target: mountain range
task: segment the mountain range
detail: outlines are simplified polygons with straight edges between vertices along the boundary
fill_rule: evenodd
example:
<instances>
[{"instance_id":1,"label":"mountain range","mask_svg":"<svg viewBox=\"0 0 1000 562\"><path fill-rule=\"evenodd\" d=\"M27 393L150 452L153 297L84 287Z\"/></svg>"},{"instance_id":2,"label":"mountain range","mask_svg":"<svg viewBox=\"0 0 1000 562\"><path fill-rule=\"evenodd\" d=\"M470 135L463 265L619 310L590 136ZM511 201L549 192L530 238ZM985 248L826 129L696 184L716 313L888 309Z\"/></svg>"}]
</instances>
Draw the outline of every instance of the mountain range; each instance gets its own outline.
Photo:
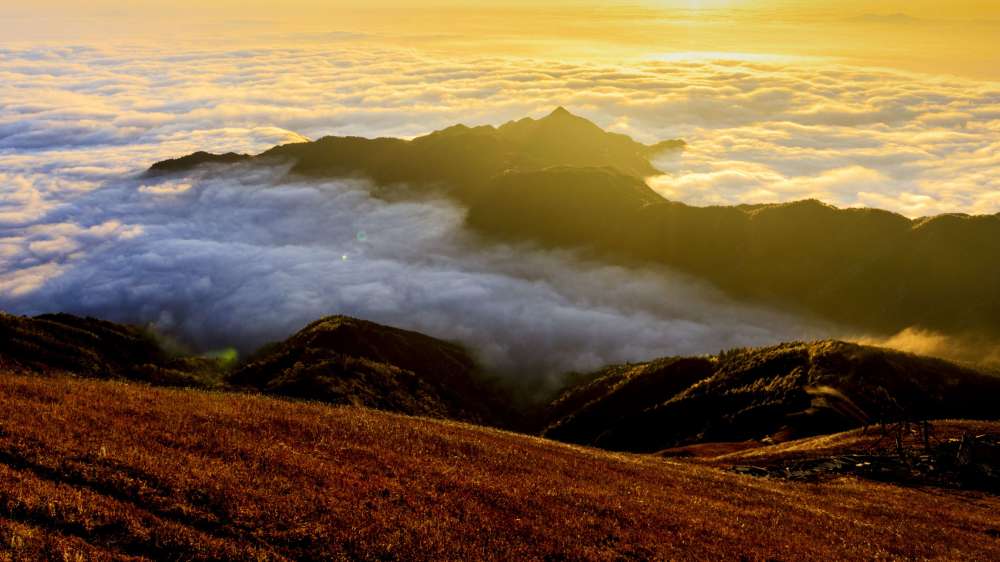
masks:
<instances>
[{"instance_id":1,"label":"mountain range","mask_svg":"<svg viewBox=\"0 0 1000 562\"><path fill-rule=\"evenodd\" d=\"M0 371L135 381L160 385L259 393L521 430L556 440L615 450L646 453L695 443L741 441L781 441L901 420L997 418L996 397L1000 395L1000 375L938 359L838 341L788 343L766 348L735 349L712 356L660 358L646 363L609 366L594 373L567 375L565 387L554 398L538 397L530 403L517 393L517 381L493 379L463 347L415 332L342 316L319 319L286 340L268 345L238 363L190 355L165 345L144 328L61 314L31 318L0 315Z\"/></svg>"},{"instance_id":2,"label":"mountain range","mask_svg":"<svg viewBox=\"0 0 1000 562\"><path fill-rule=\"evenodd\" d=\"M468 227L502 241L526 241L547 248L574 248L613 263L635 266L662 265L702 278L735 297L810 315L862 331L890 335L911 327L990 340L1000 337L1000 244L1000 215L944 215L914 219L878 209L838 208L813 200L776 204L699 207L665 199L646 185L645 178L662 173L654 165L656 154L684 149L684 141L674 140L646 146L620 134L605 132L594 124L561 108L541 119L522 119L499 127L459 125L410 140L381 138L333 137L276 147L256 156L200 153L153 164L149 174L181 173L202 166L288 164L292 176L323 177L361 176L375 181L377 194L391 196L422 190L444 191L468 208Z\"/></svg>"}]
</instances>

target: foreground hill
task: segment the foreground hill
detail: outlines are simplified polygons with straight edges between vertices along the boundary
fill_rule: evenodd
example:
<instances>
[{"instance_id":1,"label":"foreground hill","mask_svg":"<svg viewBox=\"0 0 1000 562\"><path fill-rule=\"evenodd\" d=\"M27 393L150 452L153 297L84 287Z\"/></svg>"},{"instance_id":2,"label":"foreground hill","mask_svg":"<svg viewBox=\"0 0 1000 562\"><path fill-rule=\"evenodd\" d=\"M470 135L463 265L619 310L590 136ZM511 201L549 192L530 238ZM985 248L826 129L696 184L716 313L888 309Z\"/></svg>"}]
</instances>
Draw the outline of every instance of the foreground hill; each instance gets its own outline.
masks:
<instances>
[{"instance_id":1,"label":"foreground hill","mask_svg":"<svg viewBox=\"0 0 1000 562\"><path fill-rule=\"evenodd\" d=\"M492 385L463 348L425 335L343 316L328 317L314 322L286 340L265 347L241 364L168 350L153 333L141 327L64 314L21 317L0 313L0 368L7 372L74 375L79 377L141 381L159 385L237 390L241 389L338 404L350 404L397 412L503 426L512 418L505 393Z\"/></svg>"},{"instance_id":2,"label":"foreground hill","mask_svg":"<svg viewBox=\"0 0 1000 562\"><path fill-rule=\"evenodd\" d=\"M648 363L611 367L596 374L591 382L568 389L548 408L549 426L542 432L549 438L615 450L651 452L687 444L770 439L783 440L800 436L830 433L881 422L948 418L999 419L1000 377L937 359L837 341L811 343L789 343L767 348L734 350L715 357L662 359Z\"/></svg>"},{"instance_id":3,"label":"foreground hill","mask_svg":"<svg viewBox=\"0 0 1000 562\"><path fill-rule=\"evenodd\" d=\"M837 341L784 344L768 348L733 350L714 357L664 358L647 363L613 366L583 377L587 382L569 387L546 406L515 401L516 390L489 378L462 347L426 335L343 316L327 317L312 323L288 339L265 347L240 363L187 355L165 349L155 336L143 328L62 314L29 318L0 314L0 367L6 371L142 381L160 385L242 390L525 430L559 440L617 450L648 452L693 443L788 437L829 433L887 420L940 418L997 419L995 397L1000 395L1000 377L941 360Z\"/></svg>"},{"instance_id":4,"label":"foreground hill","mask_svg":"<svg viewBox=\"0 0 1000 562\"><path fill-rule=\"evenodd\" d=\"M994 496L961 492L915 490L849 478L814 485L744 476L700 464L604 452L450 422L400 416L352 407L335 407L232 394L155 388L114 382L1 375L0 384L0 552L13 559L143 560L147 559L230 560L349 559L372 560L496 560L745 559L753 560L990 559L1000 558L1000 501Z\"/></svg>"},{"instance_id":5,"label":"foreground hill","mask_svg":"<svg viewBox=\"0 0 1000 562\"><path fill-rule=\"evenodd\" d=\"M340 404L349 404L409 414L461 420L479 423L498 424L504 417L504 403L497 390L487 385L474 360L459 346L421 334L342 316L335 316L316 321L285 341L266 347L228 376L228 382L239 387L250 387L263 392Z\"/></svg>"},{"instance_id":6,"label":"foreground hill","mask_svg":"<svg viewBox=\"0 0 1000 562\"><path fill-rule=\"evenodd\" d=\"M221 377L224 366L217 360L186 356L168 351L152 333L142 327L114 323L93 318L84 318L66 314L49 314L31 318L16 316L0 312L0 369L9 372L64 374L94 378L139 380L162 385L185 386L214 386Z\"/></svg>"}]
</instances>

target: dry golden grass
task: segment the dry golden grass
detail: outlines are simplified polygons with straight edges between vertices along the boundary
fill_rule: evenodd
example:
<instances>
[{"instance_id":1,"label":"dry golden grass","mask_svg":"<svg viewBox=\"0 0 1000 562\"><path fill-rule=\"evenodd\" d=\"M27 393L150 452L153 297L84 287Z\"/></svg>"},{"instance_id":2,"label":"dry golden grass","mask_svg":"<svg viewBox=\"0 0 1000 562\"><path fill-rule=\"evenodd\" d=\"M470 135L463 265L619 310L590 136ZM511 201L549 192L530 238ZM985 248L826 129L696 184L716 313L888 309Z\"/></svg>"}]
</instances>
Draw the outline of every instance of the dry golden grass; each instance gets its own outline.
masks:
<instances>
[{"instance_id":1,"label":"dry golden grass","mask_svg":"<svg viewBox=\"0 0 1000 562\"><path fill-rule=\"evenodd\" d=\"M890 450L894 449L895 442L891 434L883 433L877 425L864 429L858 429L846 432L800 439L766 446L746 446L729 450L721 448L713 449L707 445L693 456L713 462L736 464L760 461L773 462L820 456L827 456ZM969 420L939 420L932 423L931 443L936 443L948 439L957 439L967 432L973 435L982 434L1000 434L1000 422ZM903 446L918 451L922 449L922 441L915 425L911 433L904 433Z\"/></svg>"},{"instance_id":2,"label":"dry golden grass","mask_svg":"<svg viewBox=\"0 0 1000 562\"><path fill-rule=\"evenodd\" d=\"M387 414L356 408L305 404L244 395L163 389L112 382L0 375L0 559L25 560L177 559L228 560L338 559L461 560L779 559L783 560L884 559L1000 559L1000 497L930 490L913 490L845 478L817 486L734 475L700 464L597 451L463 424Z\"/></svg>"}]
</instances>

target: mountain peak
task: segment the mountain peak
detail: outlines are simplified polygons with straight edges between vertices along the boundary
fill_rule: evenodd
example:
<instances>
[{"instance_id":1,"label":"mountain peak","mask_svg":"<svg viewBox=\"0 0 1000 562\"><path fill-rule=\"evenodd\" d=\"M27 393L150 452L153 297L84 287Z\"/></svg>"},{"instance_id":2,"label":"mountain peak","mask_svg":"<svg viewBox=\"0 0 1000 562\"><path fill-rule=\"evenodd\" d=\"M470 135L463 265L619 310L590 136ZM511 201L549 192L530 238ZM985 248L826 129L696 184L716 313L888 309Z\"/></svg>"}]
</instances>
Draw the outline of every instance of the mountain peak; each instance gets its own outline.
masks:
<instances>
[{"instance_id":1,"label":"mountain peak","mask_svg":"<svg viewBox=\"0 0 1000 562\"><path fill-rule=\"evenodd\" d=\"M602 137L606 132L599 126L585 117L582 117L571 112L562 106L558 106L556 109L543 118L529 122L548 130L557 129L562 133L567 134L573 134L569 131L585 134L595 134Z\"/></svg>"},{"instance_id":2,"label":"mountain peak","mask_svg":"<svg viewBox=\"0 0 1000 562\"><path fill-rule=\"evenodd\" d=\"M559 106L551 112L547 117L558 117L575 116L567 110L562 106Z\"/></svg>"},{"instance_id":3,"label":"mountain peak","mask_svg":"<svg viewBox=\"0 0 1000 562\"><path fill-rule=\"evenodd\" d=\"M292 171L297 174L335 176L362 173L383 184L406 183L444 183L462 189L481 183L506 170L542 169L553 166L601 167L610 166L639 178L660 173L649 161L655 152L684 148L683 142L670 140L650 147L621 134L605 131L595 123L558 106L542 119L528 117L496 127L485 125L473 127L457 125L406 141L399 139L366 139L355 137L328 137L316 142L283 145L259 155L260 162L279 158L294 161ZM227 162L250 158L242 155L197 154L154 164L150 171L171 173L184 171L203 164Z\"/></svg>"}]
</instances>

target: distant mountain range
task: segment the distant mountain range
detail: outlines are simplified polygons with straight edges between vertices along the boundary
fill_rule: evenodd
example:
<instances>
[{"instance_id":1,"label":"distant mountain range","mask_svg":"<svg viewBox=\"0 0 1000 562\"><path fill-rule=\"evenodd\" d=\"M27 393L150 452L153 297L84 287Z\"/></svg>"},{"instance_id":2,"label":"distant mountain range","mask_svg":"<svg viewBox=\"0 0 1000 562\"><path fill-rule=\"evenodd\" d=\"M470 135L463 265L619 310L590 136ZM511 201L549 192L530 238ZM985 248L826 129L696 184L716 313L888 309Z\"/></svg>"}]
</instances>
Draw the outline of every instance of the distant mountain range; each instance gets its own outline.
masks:
<instances>
[{"instance_id":1,"label":"distant mountain range","mask_svg":"<svg viewBox=\"0 0 1000 562\"><path fill-rule=\"evenodd\" d=\"M540 170L555 166L590 167L613 167L637 178L662 173L650 163L650 158L659 153L684 148L684 141L672 140L650 145L639 143L625 135L606 132L588 120L574 115L560 107L543 119L526 118L497 127L488 126L470 127L458 125L410 140L390 138L325 137L313 142L282 145L255 156L230 153L219 155L200 152L180 158L156 163L148 170L154 174L181 172L206 164L228 164L236 162L273 163L293 162L291 173L315 177L365 176L384 186L403 184L443 189L463 202L473 201L478 191L496 176L505 172Z\"/></svg>"},{"instance_id":2,"label":"distant mountain range","mask_svg":"<svg viewBox=\"0 0 1000 562\"><path fill-rule=\"evenodd\" d=\"M680 139L647 145L608 131L561 108L544 118L518 120L499 127L459 125L410 140L383 138L334 137L276 147L257 156L198 153L153 164L149 174L179 173L206 165L285 163L294 175L310 177L362 176L375 180L379 194L403 193L413 189L443 190L468 207L468 225L503 240L528 240L547 247L581 248L609 261L633 265L661 264L704 278L734 296L810 314L860 329L889 334L913 326L955 334L1000 335L1000 217L951 214L913 220L890 212L871 209L840 209L812 200L783 204L695 207L662 199L642 179L660 173L650 161L658 153L685 148Z\"/></svg>"},{"instance_id":3,"label":"distant mountain range","mask_svg":"<svg viewBox=\"0 0 1000 562\"><path fill-rule=\"evenodd\" d=\"M812 200L781 204L722 207L694 207L662 199L639 179L612 169L551 168L532 172L513 172L496 177L470 209L468 221L471 226L504 239L529 239L547 246L580 246L595 251L604 259L633 264L660 263L708 280L734 296L814 314L833 321L868 330L893 333L912 326L956 334L1000 334L1000 215L982 216L946 215L914 220L893 213L871 209L840 209Z\"/></svg>"}]
</instances>

